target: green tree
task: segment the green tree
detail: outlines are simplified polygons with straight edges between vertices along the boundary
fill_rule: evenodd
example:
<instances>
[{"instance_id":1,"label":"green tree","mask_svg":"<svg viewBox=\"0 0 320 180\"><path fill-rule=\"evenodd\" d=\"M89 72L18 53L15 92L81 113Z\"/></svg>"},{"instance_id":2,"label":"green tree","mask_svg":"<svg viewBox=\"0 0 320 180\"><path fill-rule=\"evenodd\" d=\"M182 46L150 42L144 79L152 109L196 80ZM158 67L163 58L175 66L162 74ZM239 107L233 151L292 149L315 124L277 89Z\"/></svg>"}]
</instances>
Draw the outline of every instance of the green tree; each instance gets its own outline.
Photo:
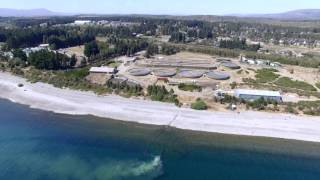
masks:
<instances>
[{"instance_id":1,"label":"green tree","mask_svg":"<svg viewBox=\"0 0 320 180\"><path fill-rule=\"evenodd\" d=\"M92 41L92 42L85 44L84 54L88 57L94 56L98 54L99 54L100 51L98 45L96 41Z\"/></svg>"},{"instance_id":2,"label":"green tree","mask_svg":"<svg viewBox=\"0 0 320 180\"><path fill-rule=\"evenodd\" d=\"M15 58L19 58L23 61L27 61L27 56L23 50L21 49L14 49L13 51L13 55Z\"/></svg>"}]
</instances>

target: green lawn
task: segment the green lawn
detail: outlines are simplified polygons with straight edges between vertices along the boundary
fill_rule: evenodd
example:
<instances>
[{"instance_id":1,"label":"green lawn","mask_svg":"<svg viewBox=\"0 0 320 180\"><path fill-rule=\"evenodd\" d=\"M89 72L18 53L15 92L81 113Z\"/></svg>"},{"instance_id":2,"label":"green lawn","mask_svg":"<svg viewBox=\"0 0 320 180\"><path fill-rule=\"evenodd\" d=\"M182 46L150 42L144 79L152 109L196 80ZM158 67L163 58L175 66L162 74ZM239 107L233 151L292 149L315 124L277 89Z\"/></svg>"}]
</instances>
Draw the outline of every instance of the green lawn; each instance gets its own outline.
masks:
<instances>
[{"instance_id":1,"label":"green lawn","mask_svg":"<svg viewBox=\"0 0 320 180\"><path fill-rule=\"evenodd\" d=\"M255 75L256 79L256 82L259 83L268 83L274 81L281 76L277 74L274 72L278 72L277 70L273 69L260 69L259 71L258 69L256 76Z\"/></svg>"},{"instance_id":2,"label":"green lawn","mask_svg":"<svg viewBox=\"0 0 320 180\"><path fill-rule=\"evenodd\" d=\"M115 68L120 66L120 63L113 62L107 65L110 67Z\"/></svg>"},{"instance_id":3,"label":"green lawn","mask_svg":"<svg viewBox=\"0 0 320 180\"><path fill-rule=\"evenodd\" d=\"M282 77L278 79L275 83L277 85L283 87L293 88L301 90L310 91L317 91L317 89L312 85L302 81L293 80L287 77Z\"/></svg>"}]
</instances>

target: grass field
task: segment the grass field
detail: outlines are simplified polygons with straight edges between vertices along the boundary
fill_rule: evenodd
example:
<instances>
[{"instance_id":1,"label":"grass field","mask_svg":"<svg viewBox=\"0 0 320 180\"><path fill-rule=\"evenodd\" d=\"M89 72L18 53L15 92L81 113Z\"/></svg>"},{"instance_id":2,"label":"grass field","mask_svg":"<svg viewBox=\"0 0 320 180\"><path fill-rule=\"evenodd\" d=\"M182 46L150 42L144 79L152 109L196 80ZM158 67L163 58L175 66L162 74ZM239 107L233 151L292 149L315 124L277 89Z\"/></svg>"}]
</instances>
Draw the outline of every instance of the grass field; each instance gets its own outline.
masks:
<instances>
[{"instance_id":1,"label":"grass field","mask_svg":"<svg viewBox=\"0 0 320 180\"><path fill-rule=\"evenodd\" d=\"M297 81L297 80L295 81L287 77L282 77L278 79L275 83L277 85L283 87L293 88L296 89L308 91L317 91L317 89L313 86L312 85L302 81Z\"/></svg>"},{"instance_id":2,"label":"grass field","mask_svg":"<svg viewBox=\"0 0 320 180\"><path fill-rule=\"evenodd\" d=\"M274 72L278 72L277 70L273 69L260 69L262 70L257 70L257 73L255 77L256 77L256 82L259 83L267 83L275 81L276 79L280 77L280 75L279 75Z\"/></svg>"}]
</instances>

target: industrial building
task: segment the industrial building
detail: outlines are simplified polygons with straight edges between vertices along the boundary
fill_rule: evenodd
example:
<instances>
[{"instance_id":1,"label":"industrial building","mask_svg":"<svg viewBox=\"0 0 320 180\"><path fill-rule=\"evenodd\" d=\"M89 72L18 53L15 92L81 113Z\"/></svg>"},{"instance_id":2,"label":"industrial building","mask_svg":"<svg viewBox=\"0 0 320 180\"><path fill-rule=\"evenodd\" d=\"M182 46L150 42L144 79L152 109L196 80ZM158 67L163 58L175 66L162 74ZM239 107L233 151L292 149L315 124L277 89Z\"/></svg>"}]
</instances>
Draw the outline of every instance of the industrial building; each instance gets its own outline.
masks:
<instances>
[{"instance_id":1,"label":"industrial building","mask_svg":"<svg viewBox=\"0 0 320 180\"><path fill-rule=\"evenodd\" d=\"M77 20L73 23L76 25L86 25L91 23L93 21L87 20Z\"/></svg>"},{"instance_id":2,"label":"industrial building","mask_svg":"<svg viewBox=\"0 0 320 180\"><path fill-rule=\"evenodd\" d=\"M104 67L91 67L89 71L90 73L86 78L86 80L93 84L104 85L108 82L107 81L114 77L114 76L117 72L117 70L116 68Z\"/></svg>"},{"instance_id":3,"label":"industrial building","mask_svg":"<svg viewBox=\"0 0 320 180\"><path fill-rule=\"evenodd\" d=\"M265 98L263 99L268 100L279 102L277 103L283 102L282 97L280 93L281 92L275 91L257 90L239 89L238 89L234 91L234 94L237 98L242 99L248 101L252 101L257 100L261 98Z\"/></svg>"},{"instance_id":4,"label":"industrial building","mask_svg":"<svg viewBox=\"0 0 320 180\"><path fill-rule=\"evenodd\" d=\"M89 71L91 75L92 74L111 74L111 75L116 73L117 72L116 68L106 67L91 67Z\"/></svg>"}]
</instances>

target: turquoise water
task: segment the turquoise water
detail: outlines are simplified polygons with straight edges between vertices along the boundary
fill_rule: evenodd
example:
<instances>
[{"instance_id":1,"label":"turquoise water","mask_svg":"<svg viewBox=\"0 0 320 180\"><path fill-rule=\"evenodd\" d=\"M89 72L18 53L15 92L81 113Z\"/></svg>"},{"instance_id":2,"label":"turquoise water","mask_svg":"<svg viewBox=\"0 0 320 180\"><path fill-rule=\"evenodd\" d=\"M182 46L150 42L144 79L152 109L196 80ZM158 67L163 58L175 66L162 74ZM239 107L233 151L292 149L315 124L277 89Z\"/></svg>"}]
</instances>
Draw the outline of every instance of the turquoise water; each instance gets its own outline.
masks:
<instances>
[{"instance_id":1,"label":"turquoise water","mask_svg":"<svg viewBox=\"0 0 320 180\"><path fill-rule=\"evenodd\" d=\"M308 179L320 179L320 144L262 138L254 138L192 132L163 127L134 124L96 118L89 116L67 116L35 110L0 99L0 179L11 180L19 179L30 180L38 179L43 180L72 180L136 179L156 179L160 180L173 179L220 179L224 180L255 179L291 180Z\"/></svg>"}]
</instances>

